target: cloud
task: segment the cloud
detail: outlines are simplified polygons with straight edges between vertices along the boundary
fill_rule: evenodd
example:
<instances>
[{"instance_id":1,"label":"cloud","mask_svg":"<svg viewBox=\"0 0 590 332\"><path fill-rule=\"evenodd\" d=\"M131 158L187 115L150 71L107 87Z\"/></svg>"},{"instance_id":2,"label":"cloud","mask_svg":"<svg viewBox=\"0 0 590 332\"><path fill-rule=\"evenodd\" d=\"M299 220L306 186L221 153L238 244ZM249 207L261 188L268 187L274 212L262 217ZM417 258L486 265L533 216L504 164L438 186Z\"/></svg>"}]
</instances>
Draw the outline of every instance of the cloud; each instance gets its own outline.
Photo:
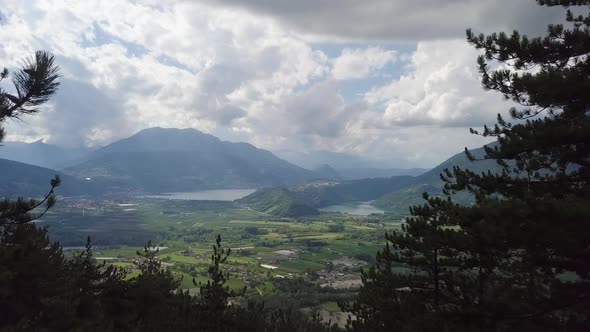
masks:
<instances>
[{"instance_id":1,"label":"cloud","mask_svg":"<svg viewBox=\"0 0 590 332\"><path fill-rule=\"evenodd\" d=\"M60 90L52 100L53 108L40 114L38 121L43 123L42 129L46 132L48 137L47 141L56 144L70 146L79 146L103 144L109 141L118 132L124 132L128 130L125 112L121 106L122 101L112 99L107 92L101 90L88 83L66 79L61 81Z\"/></svg>"},{"instance_id":2,"label":"cloud","mask_svg":"<svg viewBox=\"0 0 590 332\"><path fill-rule=\"evenodd\" d=\"M127 136L144 128L157 126L200 129L228 140L245 141L270 150L329 151L350 153L388 161L392 167L431 166L468 145L485 142L468 134L467 127L493 123L496 113L505 111L509 107L498 94L482 91L475 65L476 52L462 38L465 27L472 26L479 30L509 30L522 27L529 31L544 30L545 22L562 17L563 9L541 9L528 1L490 0L413 1L389 0L358 1L342 0L336 7L333 1L321 0L280 1L268 0L237 0L164 2L154 1L2 1L2 20L0 24L0 64L13 69L19 60L39 49L52 50L62 68L63 86L59 93L41 114L25 118L26 123L10 123L7 128L11 139L30 140L45 138L55 143L101 145Z\"/></svg>"},{"instance_id":3,"label":"cloud","mask_svg":"<svg viewBox=\"0 0 590 332\"><path fill-rule=\"evenodd\" d=\"M282 134L293 150L306 151L310 149L351 153L364 156L369 156L382 165L393 167L432 167L466 147L473 148L489 143L490 139L469 134L468 127L480 127L486 124L493 124L497 113L505 114L511 105L496 93L483 90L476 64L477 52L463 40L421 41L405 65L404 74L366 92L361 100L347 103L341 96L341 81L327 79L285 100L285 108L270 111L261 121L268 121L277 132L271 135L275 137ZM261 125L253 124L256 129Z\"/></svg>"},{"instance_id":4,"label":"cloud","mask_svg":"<svg viewBox=\"0 0 590 332\"><path fill-rule=\"evenodd\" d=\"M48 49L56 54L65 80L76 81L95 88L101 92L106 104L117 103L118 121L125 124L115 130L107 131L100 129L109 126L111 116L92 117L92 124L78 126L87 132L88 137L82 141L91 144L104 144L149 126L191 127L219 133L239 119L262 112L268 104L277 104L296 89L324 76L328 71L328 61L321 51L313 50L308 44L285 31L270 20L255 17L243 12L229 11L199 4L187 3L160 4L145 2L109 1L90 1L66 3L48 3L41 0L28 3L10 3L3 7L6 18L0 31L2 46L0 59L4 65L13 65L19 59L38 49ZM49 132L57 127L32 120L40 126L38 132L57 139L68 132L55 133ZM65 84L61 96L77 93L73 98L84 98L85 94L91 94L90 88L75 92ZM90 99L97 115L104 112L98 99ZM55 114L60 113L65 103L56 103ZM81 122L86 119L71 117Z\"/></svg>"},{"instance_id":5,"label":"cloud","mask_svg":"<svg viewBox=\"0 0 590 332\"><path fill-rule=\"evenodd\" d=\"M213 120L222 125L229 125L234 120L243 117L247 114L244 110L235 106L226 104L218 109L214 114Z\"/></svg>"},{"instance_id":6,"label":"cloud","mask_svg":"<svg viewBox=\"0 0 590 332\"><path fill-rule=\"evenodd\" d=\"M407 72L398 79L394 80L388 84L368 91L365 95L365 101L374 108L380 108L386 110L374 121L385 126L412 126L435 125L441 127L459 127L480 126L486 123L493 123L497 113L503 113L509 106L497 94L483 90L480 81L480 75L477 69L476 62L477 52L463 40L447 40L445 41L427 41L418 43L417 49L411 57Z\"/></svg>"},{"instance_id":7,"label":"cloud","mask_svg":"<svg viewBox=\"0 0 590 332\"><path fill-rule=\"evenodd\" d=\"M457 38L464 36L465 29L470 27L487 32L517 29L526 33L538 34L546 31L547 22L563 22L564 12L563 8L551 8L541 7L531 0L417 0L413 1L401 0L342 0L335 2L331 0L307 0L287 1L265 0L200 0L203 2L221 4L232 7L245 8L253 12L269 16L287 24L292 28L307 36L311 40L332 40L336 38L342 41L356 40L401 41L415 41L428 39Z\"/></svg>"},{"instance_id":8,"label":"cloud","mask_svg":"<svg viewBox=\"0 0 590 332\"><path fill-rule=\"evenodd\" d=\"M345 132L347 123L355 118L364 110L364 106L359 104L346 104L340 93L338 82L327 80L312 86L306 90L288 97L284 101L277 112L273 116L273 123L283 123L285 128L280 129L283 132L290 132L294 135L299 135L316 137L321 138L333 138L342 136Z\"/></svg>"},{"instance_id":9,"label":"cloud","mask_svg":"<svg viewBox=\"0 0 590 332\"><path fill-rule=\"evenodd\" d=\"M489 143L490 139L470 134L466 128L441 128L433 126L418 126L420 127L373 128L368 130L364 128L355 132L357 145L351 151L359 155L369 156L383 167L398 167L402 168L419 167L434 167L455 154L463 152L464 147L477 148Z\"/></svg>"},{"instance_id":10,"label":"cloud","mask_svg":"<svg viewBox=\"0 0 590 332\"><path fill-rule=\"evenodd\" d=\"M365 79L381 69L387 64L395 61L397 57L397 52L392 50L388 50L378 47L369 47L371 48L357 49L344 49L339 57L333 60L332 76L338 80Z\"/></svg>"}]
</instances>

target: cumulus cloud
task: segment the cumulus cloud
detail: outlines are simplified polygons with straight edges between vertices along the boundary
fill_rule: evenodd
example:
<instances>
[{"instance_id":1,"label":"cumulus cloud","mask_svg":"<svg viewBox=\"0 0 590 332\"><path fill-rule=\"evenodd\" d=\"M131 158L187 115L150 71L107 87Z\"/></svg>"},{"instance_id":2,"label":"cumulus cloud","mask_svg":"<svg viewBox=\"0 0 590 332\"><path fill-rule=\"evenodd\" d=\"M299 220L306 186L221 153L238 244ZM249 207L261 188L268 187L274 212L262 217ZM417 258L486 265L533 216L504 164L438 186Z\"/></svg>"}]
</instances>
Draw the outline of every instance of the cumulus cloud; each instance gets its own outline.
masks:
<instances>
[{"instance_id":1,"label":"cumulus cloud","mask_svg":"<svg viewBox=\"0 0 590 332\"><path fill-rule=\"evenodd\" d=\"M346 127L348 122L359 116L364 109L363 105L359 104L346 104L339 90L338 82L329 80L313 85L306 90L288 97L281 103L273 113L262 117L256 120L262 123L266 123L273 126L271 130L276 130L278 135L288 133L292 136L301 135L322 138L333 138L342 136L345 132Z\"/></svg>"},{"instance_id":2,"label":"cumulus cloud","mask_svg":"<svg viewBox=\"0 0 590 332\"><path fill-rule=\"evenodd\" d=\"M11 139L32 140L44 138L53 143L103 145L147 127L157 126L199 129L229 140L246 141L270 150L287 149L305 151L323 150L356 154L390 161L392 167L431 166L466 146L479 145L485 142L468 134L467 127L493 122L495 114L508 108L499 95L481 90L475 63L476 52L461 38L465 27L472 26L482 30L509 30L522 27L527 31L543 30L546 23L562 16L563 9L539 9L528 1L490 0L417 1L385 0L362 1L342 0L337 7L333 1L213 0L168 2L152 0L134 1L4 1L0 0L2 11L0 34L0 65L14 68L19 60L40 48L55 53L62 70L62 88L43 113L25 119L26 123L11 123L7 128ZM408 40L402 45L391 41Z\"/></svg>"},{"instance_id":3,"label":"cumulus cloud","mask_svg":"<svg viewBox=\"0 0 590 332\"><path fill-rule=\"evenodd\" d=\"M370 48L358 49L344 49L339 57L333 60L332 76L336 79L340 80L363 79L368 77L384 67L387 64L396 60L397 52L393 50L388 50L378 47L368 47Z\"/></svg>"},{"instance_id":4,"label":"cumulus cloud","mask_svg":"<svg viewBox=\"0 0 590 332\"><path fill-rule=\"evenodd\" d=\"M561 8L548 9L537 6L534 0L416 0L412 1L402 0L342 0L335 2L331 0L307 0L287 1L265 0L200 0L209 3L224 4L231 7L240 7L275 18L308 36L312 40L331 40L335 38L342 40L383 40L414 41L427 39L456 38L462 37L466 28L471 27L486 32L517 29L523 32L537 34L545 31L547 22L562 21L565 11Z\"/></svg>"},{"instance_id":5,"label":"cumulus cloud","mask_svg":"<svg viewBox=\"0 0 590 332\"><path fill-rule=\"evenodd\" d=\"M508 108L508 104L502 102L498 95L483 90L480 81L480 76L475 63L477 52L463 40L452 40L450 41L428 41L418 43L417 49L413 54L406 74L384 86L372 89L365 94L365 99L368 104L386 111L375 121L386 126L405 126L434 125L442 127L457 127L480 126L486 123L493 122L497 113L502 113Z\"/></svg>"},{"instance_id":6,"label":"cumulus cloud","mask_svg":"<svg viewBox=\"0 0 590 332\"><path fill-rule=\"evenodd\" d=\"M470 134L466 128L442 128L434 126L420 126L418 127L376 128L358 130L351 134L360 139L356 140L357 144L350 151L363 156L371 156L374 161L386 167L433 167L455 154L462 152L464 147L477 148L489 143L490 139Z\"/></svg>"},{"instance_id":7,"label":"cumulus cloud","mask_svg":"<svg viewBox=\"0 0 590 332\"><path fill-rule=\"evenodd\" d=\"M214 131L248 115L261 112L269 104L275 104L292 93L294 89L324 75L328 70L327 58L321 52L314 50L303 41L283 30L270 20L255 18L246 13L230 11L192 3L154 4L143 2L111 1L107 2L93 1L58 3L36 1L29 3L10 3L3 7L6 19L0 33L2 44L1 60L7 66L37 49L48 49L56 54L65 79L79 81L101 92L106 104L114 99L119 115L116 121L126 123L111 132L100 129L109 126L111 115L106 113L91 93L91 88L74 91L65 84L61 97L76 92L75 98L90 100L89 105L105 117L91 117L92 125L78 126L94 138L82 140L90 144L104 144L149 126L192 127L208 131ZM57 128L41 125L38 131L47 135L50 141L60 142L67 131L60 133L48 132ZM70 114L65 102L54 103L56 114ZM71 121L85 119L70 116Z\"/></svg>"},{"instance_id":8,"label":"cumulus cloud","mask_svg":"<svg viewBox=\"0 0 590 332\"><path fill-rule=\"evenodd\" d=\"M121 100L114 100L105 92L88 83L66 79L62 80L60 90L53 100L54 105L53 109L40 115L44 122L43 129L50 134L49 141L63 145L94 145L108 142L118 132L124 132L128 130L127 126L126 115L123 109Z\"/></svg>"}]
</instances>

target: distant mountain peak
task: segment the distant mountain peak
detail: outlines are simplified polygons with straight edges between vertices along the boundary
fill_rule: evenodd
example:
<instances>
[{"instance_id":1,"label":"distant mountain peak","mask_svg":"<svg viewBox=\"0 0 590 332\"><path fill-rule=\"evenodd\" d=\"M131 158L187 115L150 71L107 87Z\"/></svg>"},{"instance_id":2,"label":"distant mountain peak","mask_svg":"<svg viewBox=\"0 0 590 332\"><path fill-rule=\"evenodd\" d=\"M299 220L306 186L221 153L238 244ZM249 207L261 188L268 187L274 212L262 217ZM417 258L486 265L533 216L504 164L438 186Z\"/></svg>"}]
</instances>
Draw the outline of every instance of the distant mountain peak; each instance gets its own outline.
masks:
<instances>
[{"instance_id":1,"label":"distant mountain peak","mask_svg":"<svg viewBox=\"0 0 590 332\"><path fill-rule=\"evenodd\" d=\"M218 138L212 135L203 132L197 129L193 128L177 128L156 127L146 128L141 130L128 138L132 138L138 136L148 136L167 135L172 136L177 135L199 137L206 137L213 138L219 140Z\"/></svg>"},{"instance_id":2,"label":"distant mountain peak","mask_svg":"<svg viewBox=\"0 0 590 332\"><path fill-rule=\"evenodd\" d=\"M222 143L220 139L212 135L204 133L194 128L183 128L185 129L171 128L153 127L144 129L127 138L116 141L100 149L99 152L104 154L109 153L146 151L188 151L197 149L200 147Z\"/></svg>"},{"instance_id":3,"label":"distant mountain peak","mask_svg":"<svg viewBox=\"0 0 590 332\"><path fill-rule=\"evenodd\" d=\"M284 161L268 151L256 148L252 144L223 141L212 135L204 133L192 128L181 129L156 127L145 129L127 138L114 142L95 152L85 161L65 170L71 174L81 177L95 177L100 176L120 181L123 185L147 192L186 191L204 189L235 188L249 188L297 183L315 178L315 173Z\"/></svg>"}]
</instances>

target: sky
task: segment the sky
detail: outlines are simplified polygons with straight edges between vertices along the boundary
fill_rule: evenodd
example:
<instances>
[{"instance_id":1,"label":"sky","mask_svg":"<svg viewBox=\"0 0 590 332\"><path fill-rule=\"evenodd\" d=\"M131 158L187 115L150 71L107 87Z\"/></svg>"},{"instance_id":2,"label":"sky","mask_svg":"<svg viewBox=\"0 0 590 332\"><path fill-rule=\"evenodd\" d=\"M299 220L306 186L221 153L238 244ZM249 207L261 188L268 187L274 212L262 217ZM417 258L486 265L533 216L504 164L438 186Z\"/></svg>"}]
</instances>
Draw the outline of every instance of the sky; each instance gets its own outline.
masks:
<instances>
[{"instance_id":1,"label":"sky","mask_svg":"<svg viewBox=\"0 0 590 332\"><path fill-rule=\"evenodd\" d=\"M485 139L469 134L469 129L493 123L498 113L506 115L511 105L499 94L482 89L476 63L478 52L465 41L465 28L484 33L518 30L531 35L543 35L548 23L562 22L564 9L539 7L534 0L206 0L199 1L121 0L74 0L68 1L0 0L0 65L12 69L38 49L54 53L62 74L60 90L40 114L7 124L8 140L31 141L42 139L48 143L72 146L100 146L150 127L194 128L231 141L244 141L268 150L306 152L329 151L359 156L395 167L431 167L467 147L478 147L486 143Z\"/></svg>"}]
</instances>

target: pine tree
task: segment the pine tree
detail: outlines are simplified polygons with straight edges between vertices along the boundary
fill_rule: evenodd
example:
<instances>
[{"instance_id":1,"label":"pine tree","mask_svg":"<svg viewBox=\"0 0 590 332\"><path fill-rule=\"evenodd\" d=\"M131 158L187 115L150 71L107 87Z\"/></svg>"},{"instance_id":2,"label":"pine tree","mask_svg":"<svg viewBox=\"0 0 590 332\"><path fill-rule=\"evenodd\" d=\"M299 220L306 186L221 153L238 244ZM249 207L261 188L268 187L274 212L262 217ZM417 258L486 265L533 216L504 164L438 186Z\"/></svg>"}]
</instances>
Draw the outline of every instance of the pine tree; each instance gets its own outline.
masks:
<instances>
[{"instance_id":1,"label":"pine tree","mask_svg":"<svg viewBox=\"0 0 590 332\"><path fill-rule=\"evenodd\" d=\"M54 56L47 52L37 51L34 57L25 59L21 68L13 74L12 81L16 94L12 94L0 89L0 143L4 140L6 133L1 124L10 119L20 119L23 115L34 114L38 112L41 105L48 101L51 96L56 92L59 86L59 69L55 62ZM9 224L25 223L40 217L55 204L54 190L62 182L57 175L50 183L50 189L43 199L39 200L20 198L14 201L7 199L0 201L0 227ZM9 77L9 71L5 68L0 74L0 81ZM32 216L31 212L41 207L45 209L39 214Z\"/></svg>"},{"instance_id":2,"label":"pine tree","mask_svg":"<svg viewBox=\"0 0 590 332\"><path fill-rule=\"evenodd\" d=\"M18 198L14 201L4 197L0 202L0 264L1 268L0 279L0 310L2 314L0 320L0 328L7 326L17 329L34 329L34 326L51 325L51 314L57 312L63 314L68 311L67 302L61 301L60 294L63 293L67 274L63 272L64 264L64 257L58 244L48 241L46 229L38 229L28 222L40 217L55 204L54 189L61 183L58 176L50 181L50 191L40 200ZM0 124L10 119L18 119L27 114L33 114L39 111L38 107L47 101L56 92L59 85L58 68L55 64L53 55L40 51L33 57L24 60L21 68L12 75L12 82L16 93L12 94L0 89ZM9 71L5 68L0 74L0 81L9 78ZM6 132L0 125L0 142L4 139ZM31 214L38 208L42 209L41 213Z\"/></svg>"},{"instance_id":3,"label":"pine tree","mask_svg":"<svg viewBox=\"0 0 590 332\"><path fill-rule=\"evenodd\" d=\"M498 115L498 122L493 128L485 127L482 132L471 130L476 134L497 138L497 145L486 147L486 158L495 160L504 168L501 174L480 174L458 169L446 173L448 192L467 189L475 195L478 208L485 212L486 225L504 230L503 238L508 256L496 272L510 287L503 291L496 283L490 285L496 296L506 299L492 314L506 320L506 324L541 330L550 327L557 329L590 328L590 317L587 309L590 305L590 238L586 237L590 220L590 117L590 15L575 16L569 8L565 17L570 26L550 25L546 37L530 38L515 31L510 35L502 33L487 36L467 31L468 41L485 53L478 60L484 88L497 91L521 106L512 108L509 113L516 123L511 124ZM588 6L590 1L562 1L538 1L541 5ZM502 63L506 69L492 70L491 65L494 61ZM575 278L566 281L566 274L574 274Z\"/></svg>"},{"instance_id":4,"label":"pine tree","mask_svg":"<svg viewBox=\"0 0 590 332\"><path fill-rule=\"evenodd\" d=\"M225 263L231 253L231 249L226 249L221 246L221 236L217 235L216 241L212 248L213 252L211 257L211 261L208 270L209 279L206 284L198 283L197 284L193 278L193 283L199 286L200 292L204 307L206 307L214 313L221 311L226 307L229 299L234 293L225 285L229 277L229 275L221 269L221 264Z\"/></svg>"},{"instance_id":5,"label":"pine tree","mask_svg":"<svg viewBox=\"0 0 590 332\"><path fill-rule=\"evenodd\" d=\"M72 257L66 261L66 274L69 280L67 287L66 297L70 299L72 310L71 326L83 330L105 330L112 329L120 315L119 311L110 309L112 304L121 300L116 294L124 288L124 280L126 276L124 270L112 265L107 265L105 260L102 264L98 264L93 254L90 238L89 236L84 250L74 253Z\"/></svg>"},{"instance_id":6,"label":"pine tree","mask_svg":"<svg viewBox=\"0 0 590 332\"><path fill-rule=\"evenodd\" d=\"M590 169L590 15L575 15L568 9L566 19L568 25L549 25L546 37L530 38L517 32L475 35L471 30L467 31L467 40L484 53L478 59L484 89L497 91L520 106L509 109L514 125L499 115L497 124L471 133L497 138L497 143L486 147L485 159L496 160L503 170L499 173L479 173L457 168L444 171L445 194L468 192L476 198L473 206L461 207L430 197L423 208L412 208L412 215L401 234L387 234L388 245L378 256L378 265L362 275L364 283L357 300L344 308L357 315L357 320L350 323L351 327L361 330L423 331L428 329L462 331L590 331L590 242L588 234L590 218ZM537 1L544 6L588 6L590 1ZM406 276L393 270L398 264L415 269Z\"/></svg>"},{"instance_id":7,"label":"pine tree","mask_svg":"<svg viewBox=\"0 0 590 332\"><path fill-rule=\"evenodd\" d=\"M363 285L356 301L351 304L340 303L342 310L354 314L355 318L348 321L349 328L360 331L458 331L456 326L448 318L446 313L455 310L458 305L453 285L457 283L456 275L463 261L465 246L459 244L464 243L463 232L456 229L462 208L449 200L424 194L427 203L422 206L415 206L410 209L412 216L405 221L400 232L385 233L386 244L383 250L377 253L376 264L367 271L362 272Z\"/></svg>"},{"instance_id":8,"label":"pine tree","mask_svg":"<svg viewBox=\"0 0 590 332\"><path fill-rule=\"evenodd\" d=\"M69 311L67 300L63 301L61 297L67 290L67 272L65 268L65 259L58 244L50 242L45 229L37 229L32 223L15 226L5 227L1 235L0 250L0 309L2 313L0 317L0 330L9 327L15 330L32 330L40 326L52 327L54 321L51 316L55 313L63 314Z\"/></svg>"}]
</instances>

